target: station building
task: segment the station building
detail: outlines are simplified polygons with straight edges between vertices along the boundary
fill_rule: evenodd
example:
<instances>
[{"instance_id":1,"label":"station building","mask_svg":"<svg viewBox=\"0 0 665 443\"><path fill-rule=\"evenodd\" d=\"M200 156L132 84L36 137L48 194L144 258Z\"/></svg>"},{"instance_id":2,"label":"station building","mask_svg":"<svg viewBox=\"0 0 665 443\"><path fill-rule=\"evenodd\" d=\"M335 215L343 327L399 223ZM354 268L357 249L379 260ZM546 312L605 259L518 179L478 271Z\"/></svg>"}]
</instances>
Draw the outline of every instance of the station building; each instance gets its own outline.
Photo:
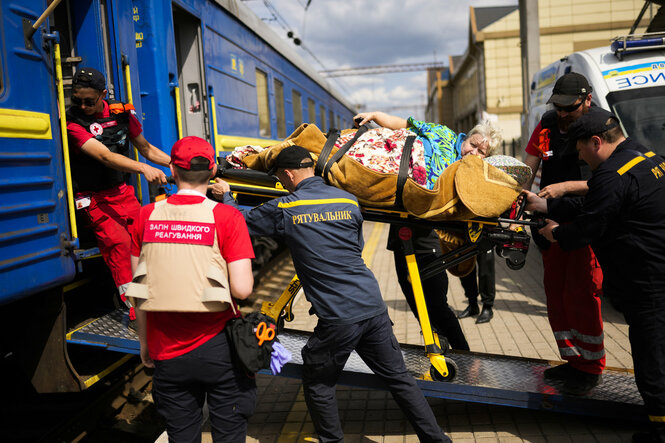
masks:
<instances>
[{"instance_id":1,"label":"station building","mask_svg":"<svg viewBox=\"0 0 665 443\"><path fill-rule=\"evenodd\" d=\"M502 130L505 142L503 153L521 158L523 147L521 142L522 83L519 10L517 5L497 7L470 8L467 49L463 55L449 56L449 68L428 70L427 77L428 100L426 110L426 120L447 125L457 132L467 132L480 120L486 118L495 119ZM643 0L538 0L538 10L540 33L540 68L544 67L556 60L574 52L610 44L611 38L627 34L644 5ZM652 3L644 15L636 33L643 32L659 7Z\"/></svg>"}]
</instances>

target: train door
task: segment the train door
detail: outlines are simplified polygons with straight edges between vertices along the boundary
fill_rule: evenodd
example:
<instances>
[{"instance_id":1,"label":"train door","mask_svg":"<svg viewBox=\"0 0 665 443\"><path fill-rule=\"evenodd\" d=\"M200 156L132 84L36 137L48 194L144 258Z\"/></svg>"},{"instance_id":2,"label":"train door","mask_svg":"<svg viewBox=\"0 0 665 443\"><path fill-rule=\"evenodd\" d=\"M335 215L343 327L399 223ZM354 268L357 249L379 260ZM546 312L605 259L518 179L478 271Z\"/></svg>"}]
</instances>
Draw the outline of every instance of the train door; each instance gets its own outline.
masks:
<instances>
[{"instance_id":1,"label":"train door","mask_svg":"<svg viewBox=\"0 0 665 443\"><path fill-rule=\"evenodd\" d=\"M64 0L55 10L52 30L59 31L62 57L63 82L66 107L70 104L72 78L78 68L86 66L96 68L105 75L107 82L108 98L120 100L120 86L118 82L119 72L116 68L118 60L115 55L117 42L112 14L113 8L112 2L105 0L90 0L86 2L68 0Z\"/></svg>"},{"instance_id":2,"label":"train door","mask_svg":"<svg viewBox=\"0 0 665 443\"><path fill-rule=\"evenodd\" d=\"M182 117L182 136L197 136L210 141L209 127L207 123L207 103L205 95L205 85L203 71L203 60L201 38L201 29L200 20L178 7L174 5L173 10L174 33L176 53L180 99L180 110Z\"/></svg>"}]
</instances>

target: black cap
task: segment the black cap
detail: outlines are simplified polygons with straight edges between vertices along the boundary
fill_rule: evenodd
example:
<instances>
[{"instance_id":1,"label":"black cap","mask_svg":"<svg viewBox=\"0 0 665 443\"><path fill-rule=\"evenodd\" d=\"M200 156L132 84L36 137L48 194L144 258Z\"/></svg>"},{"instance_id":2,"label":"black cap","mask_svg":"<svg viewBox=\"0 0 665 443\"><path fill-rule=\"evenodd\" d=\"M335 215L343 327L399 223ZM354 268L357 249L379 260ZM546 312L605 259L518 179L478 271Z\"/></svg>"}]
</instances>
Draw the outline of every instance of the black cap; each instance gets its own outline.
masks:
<instances>
[{"instance_id":1,"label":"black cap","mask_svg":"<svg viewBox=\"0 0 665 443\"><path fill-rule=\"evenodd\" d=\"M591 107L588 112L577 119L570 125L568 131L569 149L575 150L576 146L577 140L601 134L620 125L619 124L618 118L610 112L599 107Z\"/></svg>"},{"instance_id":2,"label":"black cap","mask_svg":"<svg viewBox=\"0 0 665 443\"><path fill-rule=\"evenodd\" d=\"M102 91L106 89L106 81L104 75L96 69L86 67L78 70L74 76L72 82L72 87L81 87L85 88L87 87Z\"/></svg>"},{"instance_id":3,"label":"black cap","mask_svg":"<svg viewBox=\"0 0 665 443\"><path fill-rule=\"evenodd\" d=\"M573 72L571 72L559 78L555 84L552 95L546 103L554 103L563 106L568 106L573 104L579 98L583 98L592 92L592 88L589 84L587 79L583 75Z\"/></svg>"},{"instance_id":4,"label":"black cap","mask_svg":"<svg viewBox=\"0 0 665 443\"><path fill-rule=\"evenodd\" d=\"M286 169L296 169L312 167L314 166L314 162L309 152L303 146L293 145L283 149L279 154L278 154L272 167L268 173L269 175L273 175L279 168Z\"/></svg>"}]
</instances>

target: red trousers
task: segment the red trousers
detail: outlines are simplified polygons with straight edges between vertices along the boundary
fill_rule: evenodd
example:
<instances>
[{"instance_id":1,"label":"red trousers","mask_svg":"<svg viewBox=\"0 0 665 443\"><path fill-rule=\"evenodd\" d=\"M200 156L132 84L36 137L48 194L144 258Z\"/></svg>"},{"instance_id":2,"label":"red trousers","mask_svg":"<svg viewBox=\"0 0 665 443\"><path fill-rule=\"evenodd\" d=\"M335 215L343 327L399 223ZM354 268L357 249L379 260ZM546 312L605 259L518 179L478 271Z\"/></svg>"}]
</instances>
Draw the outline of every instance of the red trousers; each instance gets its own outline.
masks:
<instances>
[{"instance_id":1,"label":"red trousers","mask_svg":"<svg viewBox=\"0 0 665 443\"><path fill-rule=\"evenodd\" d=\"M542 251L544 270L544 286L547 300L548 318L562 358L568 361L572 367L593 374L600 374L605 366L605 353L603 341L603 327L600 296L602 292L602 270L590 246L572 251L563 251L557 243L552 243L549 249Z\"/></svg>"},{"instance_id":2,"label":"red trousers","mask_svg":"<svg viewBox=\"0 0 665 443\"><path fill-rule=\"evenodd\" d=\"M87 208L82 209L86 215L88 226L95 234L101 254L110 270L115 283L123 301L126 301L124 294L128 285L131 281L133 276L131 268L130 250L131 240L131 230L138 217L141 206L135 196L133 186L123 184L116 187L106 190L89 194L91 199L90 204Z\"/></svg>"}]
</instances>

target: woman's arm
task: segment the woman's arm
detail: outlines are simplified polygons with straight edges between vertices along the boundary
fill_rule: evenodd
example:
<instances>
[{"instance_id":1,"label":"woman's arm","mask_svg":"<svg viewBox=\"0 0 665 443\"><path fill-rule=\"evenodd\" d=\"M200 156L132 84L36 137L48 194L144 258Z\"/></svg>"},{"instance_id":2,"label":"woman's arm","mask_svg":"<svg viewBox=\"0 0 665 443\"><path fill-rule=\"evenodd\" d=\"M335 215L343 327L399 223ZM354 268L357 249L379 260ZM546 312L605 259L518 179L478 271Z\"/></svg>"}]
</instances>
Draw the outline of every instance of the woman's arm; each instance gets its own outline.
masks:
<instances>
[{"instance_id":1,"label":"woman's arm","mask_svg":"<svg viewBox=\"0 0 665 443\"><path fill-rule=\"evenodd\" d=\"M358 127L368 122L372 121L379 125L379 126L391 129L407 128L407 120L403 118L387 114L383 112L374 111L372 112L360 113L354 116L354 123L357 119L361 119L360 123L356 123Z\"/></svg>"}]
</instances>

